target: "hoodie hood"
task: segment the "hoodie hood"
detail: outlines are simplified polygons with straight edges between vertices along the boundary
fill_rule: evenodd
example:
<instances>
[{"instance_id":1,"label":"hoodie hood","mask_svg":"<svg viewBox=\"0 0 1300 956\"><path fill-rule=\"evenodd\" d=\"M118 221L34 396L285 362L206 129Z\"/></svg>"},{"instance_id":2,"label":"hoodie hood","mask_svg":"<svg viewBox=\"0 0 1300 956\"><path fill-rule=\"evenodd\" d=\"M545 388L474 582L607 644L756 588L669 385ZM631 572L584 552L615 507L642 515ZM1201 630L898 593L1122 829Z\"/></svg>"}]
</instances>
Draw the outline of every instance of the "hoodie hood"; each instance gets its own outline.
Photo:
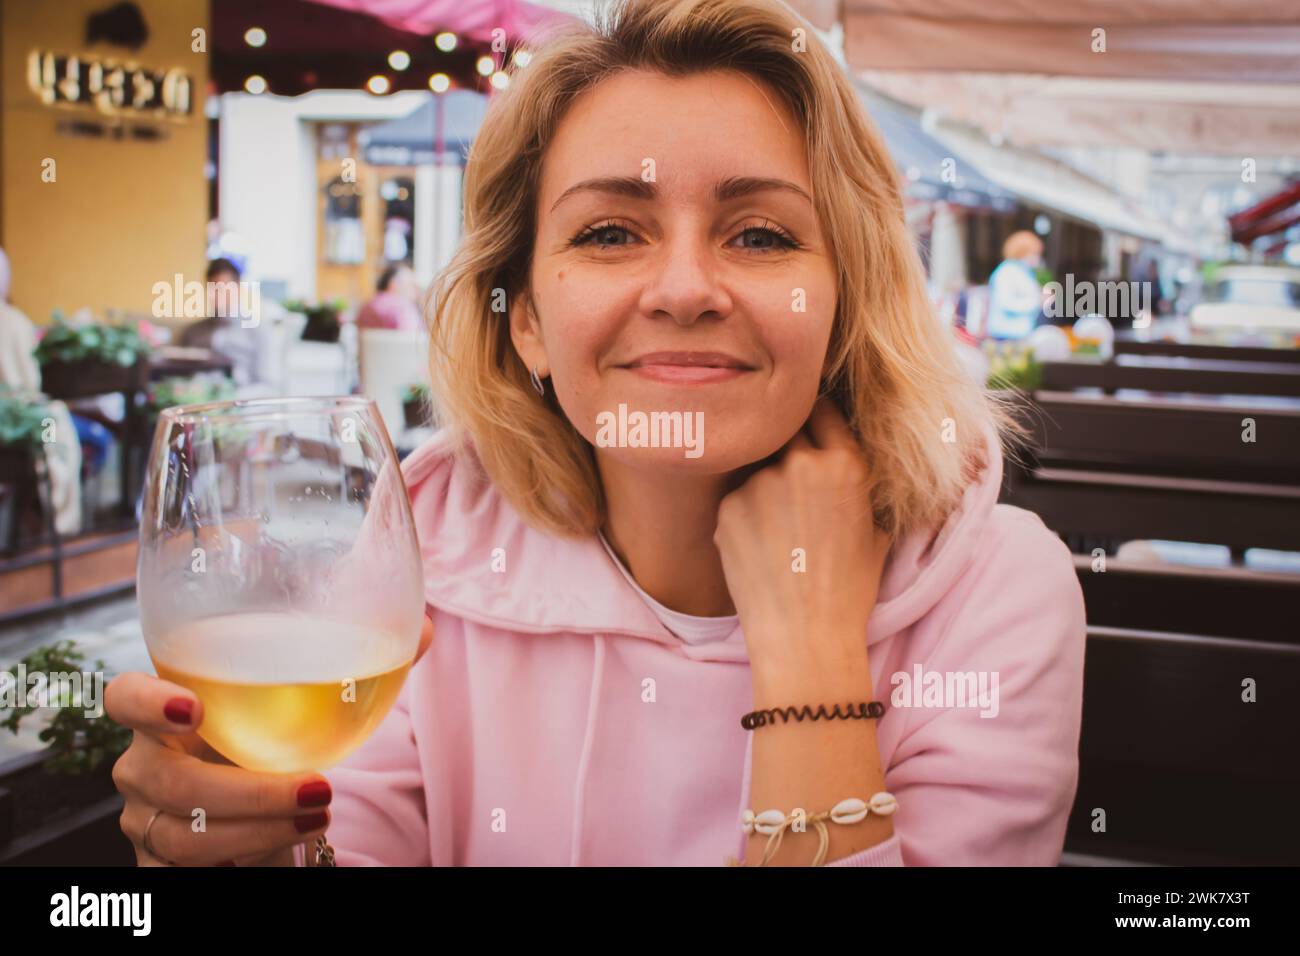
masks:
<instances>
[{"instance_id":1,"label":"hoodie hood","mask_svg":"<svg viewBox=\"0 0 1300 956\"><path fill-rule=\"evenodd\" d=\"M691 646L669 632L629 585L594 533L583 539L559 537L531 527L497 492L470 450L457 454L452 434L443 429L404 459L402 470L411 498L423 559L425 595L429 605L470 621L515 632L542 635L561 632L633 636L677 647L684 656L703 660L742 661L749 659L740 627L724 641ZM1001 449L991 425L986 431L987 464L967 488L960 504L937 532L913 531L896 540L883 570L877 603L868 624L868 646L910 627L936 605L968 567L999 495L1003 473Z\"/></svg>"}]
</instances>

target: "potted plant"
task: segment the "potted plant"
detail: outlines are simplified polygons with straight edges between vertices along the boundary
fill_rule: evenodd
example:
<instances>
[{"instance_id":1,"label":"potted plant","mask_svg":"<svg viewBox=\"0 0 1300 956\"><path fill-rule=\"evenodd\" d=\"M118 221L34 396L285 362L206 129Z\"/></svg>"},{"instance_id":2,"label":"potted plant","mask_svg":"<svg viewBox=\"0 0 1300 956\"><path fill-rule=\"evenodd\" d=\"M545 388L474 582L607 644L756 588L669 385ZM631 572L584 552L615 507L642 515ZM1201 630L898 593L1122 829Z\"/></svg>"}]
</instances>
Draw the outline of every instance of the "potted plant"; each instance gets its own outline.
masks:
<instances>
[{"instance_id":1,"label":"potted plant","mask_svg":"<svg viewBox=\"0 0 1300 956\"><path fill-rule=\"evenodd\" d=\"M1030 395L1040 386L1042 374L1042 366L1035 358L1033 349L1016 342L998 343L986 339L984 349L989 358L989 371L985 387L992 390L1007 390Z\"/></svg>"},{"instance_id":2,"label":"potted plant","mask_svg":"<svg viewBox=\"0 0 1300 956\"><path fill-rule=\"evenodd\" d=\"M229 400L234 398L236 393L235 383L227 374L220 372L206 372L188 376L173 376L151 383L148 389L145 405L145 434L151 436L155 430L160 412L171 407Z\"/></svg>"},{"instance_id":3,"label":"potted plant","mask_svg":"<svg viewBox=\"0 0 1300 956\"><path fill-rule=\"evenodd\" d=\"M302 340L335 343L339 342L340 324L340 315L347 307L347 301L341 298L336 298L322 303L310 304L303 300L287 300L281 303L285 310L304 314L307 320L301 336Z\"/></svg>"},{"instance_id":4,"label":"potted plant","mask_svg":"<svg viewBox=\"0 0 1300 956\"><path fill-rule=\"evenodd\" d=\"M151 348L134 327L90 322L69 324L56 309L52 325L45 330L34 353L41 368L43 390L52 398L69 399L120 391L142 389L147 378L145 361Z\"/></svg>"},{"instance_id":5,"label":"potted plant","mask_svg":"<svg viewBox=\"0 0 1300 956\"><path fill-rule=\"evenodd\" d=\"M18 540L15 533L36 493L36 460L43 452L45 424L49 414L44 404L33 395L16 393L0 385L0 482L10 486L10 494L0 512L0 547L13 548Z\"/></svg>"},{"instance_id":6,"label":"potted plant","mask_svg":"<svg viewBox=\"0 0 1300 956\"><path fill-rule=\"evenodd\" d=\"M185 376L170 377L151 384L148 391L147 406L152 417L165 408L177 406L229 400L235 396L235 383L226 373L211 372Z\"/></svg>"},{"instance_id":7,"label":"potted plant","mask_svg":"<svg viewBox=\"0 0 1300 956\"><path fill-rule=\"evenodd\" d=\"M87 716L85 694L65 685L59 685L60 699L45 701L41 710L54 713L37 737L49 745L44 751L19 757L0 765L0 863L62 863L61 854L74 854L81 862L132 863L132 853L116 824L120 811L111 774L113 763L131 742L132 733L106 716ZM103 673L104 661L96 661L92 671L85 668L85 657L72 640L64 640L36 649L21 661L28 674ZM9 678L10 692L0 700L0 727L17 734L22 722L38 710L26 698L27 686L16 686L16 675Z\"/></svg>"},{"instance_id":8,"label":"potted plant","mask_svg":"<svg viewBox=\"0 0 1300 956\"><path fill-rule=\"evenodd\" d=\"M429 408L430 390L428 386L420 383L408 385L404 388L402 396L404 419L405 426L409 429L425 427L429 422Z\"/></svg>"},{"instance_id":9,"label":"potted plant","mask_svg":"<svg viewBox=\"0 0 1300 956\"><path fill-rule=\"evenodd\" d=\"M29 394L15 393L7 387L0 385L0 453L17 454L27 457L39 451L43 445L44 423L49 414L45 405Z\"/></svg>"}]
</instances>

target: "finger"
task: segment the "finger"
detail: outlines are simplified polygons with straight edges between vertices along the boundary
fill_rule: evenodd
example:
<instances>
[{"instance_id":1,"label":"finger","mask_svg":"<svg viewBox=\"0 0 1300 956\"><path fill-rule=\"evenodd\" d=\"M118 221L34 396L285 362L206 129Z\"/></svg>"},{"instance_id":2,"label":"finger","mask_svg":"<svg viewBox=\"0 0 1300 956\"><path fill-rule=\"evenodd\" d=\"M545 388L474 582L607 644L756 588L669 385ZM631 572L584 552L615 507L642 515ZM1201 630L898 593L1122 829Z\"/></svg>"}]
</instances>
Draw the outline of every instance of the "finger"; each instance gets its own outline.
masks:
<instances>
[{"instance_id":1,"label":"finger","mask_svg":"<svg viewBox=\"0 0 1300 956\"><path fill-rule=\"evenodd\" d=\"M202 829L196 831L190 818L164 813L157 817L150 830L150 844L157 858L169 860L178 865L198 866L211 865L247 857L262 858L274 852L313 839L327 830L330 822L328 810L309 811L297 822L291 818L208 819ZM137 858L151 855L143 849L143 833L156 809L140 802L130 802L124 809L121 820L122 831L143 851Z\"/></svg>"},{"instance_id":2,"label":"finger","mask_svg":"<svg viewBox=\"0 0 1300 956\"><path fill-rule=\"evenodd\" d=\"M198 809L208 818L292 817L298 814L320 810L332 800L332 790L327 779L319 773L279 774L253 772L233 765L209 763L169 748L147 736L137 739L113 767L113 780L119 791L129 798L190 820Z\"/></svg>"},{"instance_id":3,"label":"finger","mask_svg":"<svg viewBox=\"0 0 1300 956\"><path fill-rule=\"evenodd\" d=\"M807 425L814 445L821 449L840 447L860 450L861 446L842 413L833 400L828 397L820 397L814 406Z\"/></svg>"},{"instance_id":4,"label":"finger","mask_svg":"<svg viewBox=\"0 0 1300 956\"><path fill-rule=\"evenodd\" d=\"M423 622L418 648L414 660L418 661L428 648L432 641L434 633L432 619L426 616Z\"/></svg>"},{"instance_id":5,"label":"finger","mask_svg":"<svg viewBox=\"0 0 1300 956\"><path fill-rule=\"evenodd\" d=\"M141 846L135 846L138 867L166 867L171 865L155 856L147 851Z\"/></svg>"},{"instance_id":6,"label":"finger","mask_svg":"<svg viewBox=\"0 0 1300 956\"><path fill-rule=\"evenodd\" d=\"M168 734L184 734L196 730L203 720L203 706L197 696L182 686L142 672L126 672L115 677L105 689L105 712L115 722L138 732L157 737Z\"/></svg>"}]
</instances>

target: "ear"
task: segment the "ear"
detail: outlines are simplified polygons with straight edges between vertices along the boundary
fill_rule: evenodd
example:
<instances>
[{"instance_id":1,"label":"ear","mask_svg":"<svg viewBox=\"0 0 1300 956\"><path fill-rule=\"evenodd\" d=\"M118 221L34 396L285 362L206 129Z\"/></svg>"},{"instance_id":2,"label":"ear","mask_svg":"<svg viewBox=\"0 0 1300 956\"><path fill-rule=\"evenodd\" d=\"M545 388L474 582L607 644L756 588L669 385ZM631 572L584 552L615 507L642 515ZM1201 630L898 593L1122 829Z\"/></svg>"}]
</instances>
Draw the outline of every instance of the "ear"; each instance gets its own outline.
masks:
<instances>
[{"instance_id":1,"label":"ear","mask_svg":"<svg viewBox=\"0 0 1300 956\"><path fill-rule=\"evenodd\" d=\"M540 323L532 306L531 295L525 290L516 295L510 304L509 323L511 340L516 352L528 370L536 368L540 377L546 377L549 373L549 365L542 337Z\"/></svg>"}]
</instances>

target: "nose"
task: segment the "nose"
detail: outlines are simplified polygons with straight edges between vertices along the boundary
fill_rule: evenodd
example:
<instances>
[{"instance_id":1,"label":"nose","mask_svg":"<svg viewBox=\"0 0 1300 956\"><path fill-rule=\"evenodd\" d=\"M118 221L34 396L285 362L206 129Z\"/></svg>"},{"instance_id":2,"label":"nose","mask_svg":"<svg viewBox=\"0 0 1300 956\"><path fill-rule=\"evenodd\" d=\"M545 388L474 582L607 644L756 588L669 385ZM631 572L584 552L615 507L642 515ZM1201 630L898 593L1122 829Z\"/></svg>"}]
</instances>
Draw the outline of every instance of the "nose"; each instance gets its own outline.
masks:
<instances>
[{"instance_id":1,"label":"nose","mask_svg":"<svg viewBox=\"0 0 1300 956\"><path fill-rule=\"evenodd\" d=\"M689 326L700 320L722 319L731 313L732 300L721 280L719 263L707 237L683 232L665 240L651 278L644 291L641 304L646 314L657 319L670 319L680 326Z\"/></svg>"}]
</instances>

